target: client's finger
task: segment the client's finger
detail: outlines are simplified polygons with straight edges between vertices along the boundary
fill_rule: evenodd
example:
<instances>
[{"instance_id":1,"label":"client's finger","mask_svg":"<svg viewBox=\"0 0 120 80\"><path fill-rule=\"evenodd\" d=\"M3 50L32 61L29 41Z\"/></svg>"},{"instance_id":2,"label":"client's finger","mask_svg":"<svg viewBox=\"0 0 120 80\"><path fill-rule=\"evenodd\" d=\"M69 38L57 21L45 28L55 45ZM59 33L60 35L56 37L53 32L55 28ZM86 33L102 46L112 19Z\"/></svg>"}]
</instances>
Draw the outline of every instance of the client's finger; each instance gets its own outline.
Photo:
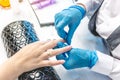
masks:
<instances>
[{"instance_id":1,"label":"client's finger","mask_svg":"<svg viewBox=\"0 0 120 80\"><path fill-rule=\"evenodd\" d=\"M50 49L43 53L40 57L43 59L48 59L49 58L57 55L68 51L71 50L72 47L71 46L67 46L62 48L56 49Z\"/></svg>"},{"instance_id":2,"label":"client's finger","mask_svg":"<svg viewBox=\"0 0 120 80\"><path fill-rule=\"evenodd\" d=\"M66 61L62 60L45 60L41 62L40 65L45 66L53 66L62 64Z\"/></svg>"}]
</instances>

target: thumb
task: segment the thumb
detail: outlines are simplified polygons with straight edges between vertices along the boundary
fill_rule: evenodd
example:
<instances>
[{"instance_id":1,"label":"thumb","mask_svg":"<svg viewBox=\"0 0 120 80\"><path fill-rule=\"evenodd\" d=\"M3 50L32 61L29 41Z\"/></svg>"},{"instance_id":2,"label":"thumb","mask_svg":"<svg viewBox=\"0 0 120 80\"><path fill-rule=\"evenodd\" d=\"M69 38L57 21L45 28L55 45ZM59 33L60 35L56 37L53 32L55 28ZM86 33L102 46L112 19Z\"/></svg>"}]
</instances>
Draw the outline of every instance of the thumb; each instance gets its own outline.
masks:
<instances>
[{"instance_id":1,"label":"thumb","mask_svg":"<svg viewBox=\"0 0 120 80\"><path fill-rule=\"evenodd\" d=\"M66 41L70 46L72 39L72 38L77 27L76 24L69 24L69 29L68 34L65 40L66 40Z\"/></svg>"},{"instance_id":2,"label":"thumb","mask_svg":"<svg viewBox=\"0 0 120 80\"><path fill-rule=\"evenodd\" d=\"M65 39L67 35L67 33L64 29L67 24L66 21L62 20L63 21L59 21L59 22L55 24L55 28L57 32L57 33L61 38Z\"/></svg>"}]
</instances>

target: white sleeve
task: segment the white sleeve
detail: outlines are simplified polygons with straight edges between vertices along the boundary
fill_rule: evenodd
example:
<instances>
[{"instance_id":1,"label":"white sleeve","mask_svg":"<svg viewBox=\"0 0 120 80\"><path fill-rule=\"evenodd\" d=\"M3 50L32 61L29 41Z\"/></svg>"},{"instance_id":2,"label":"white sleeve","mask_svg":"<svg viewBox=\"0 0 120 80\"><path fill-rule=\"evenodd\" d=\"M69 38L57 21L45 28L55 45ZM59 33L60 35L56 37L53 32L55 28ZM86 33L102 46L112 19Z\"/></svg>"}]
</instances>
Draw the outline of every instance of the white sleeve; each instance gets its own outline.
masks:
<instances>
[{"instance_id":1,"label":"white sleeve","mask_svg":"<svg viewBox=\"0 0 120 80\"><path fill-rule=\"evenodd\" d=\"M103 0L79 0L75 3L80 3L84 5L86 9L86 15L90 18L93 14L98 8L101 4Z\"/></svg>"},{"instance_id":2,"label":"white sleeve","mask_svg":"<svg viewBox=\"0 0 120 80\"><path fill-rule=\"evenodd\" d=\"M97 52L98 59L97 63L90 69L92 70L99 73L109 76L111 78L113 79L111 80L120 80L120 60L119 60L108 55L102 53L98 51Z\"/></svg>"},{"instance_id":3,"label":"white sleeve","mask_svg":"<svg viewBox=\"0 0 120 80\"><path fill-rule=\"evenodd\" d=\"M116 59L114 59L113 62L113 67L111 72L109 76L114 80L120 80L120 60Z\"/></svg>"},{"instance_id":4,"label":"white sleeve","mask_svg":"<svg viewBox=\"0 0 120 80\"><path fill-rule=\"evenodd\" d=\"M107 75L109 75L112 69L113 63L113 58L110 56L105 54L98 51L97 52L98 59L97 63L93 66L91 70L95 71L96 72L101 73Z\"/></svg>"}]
</instances>

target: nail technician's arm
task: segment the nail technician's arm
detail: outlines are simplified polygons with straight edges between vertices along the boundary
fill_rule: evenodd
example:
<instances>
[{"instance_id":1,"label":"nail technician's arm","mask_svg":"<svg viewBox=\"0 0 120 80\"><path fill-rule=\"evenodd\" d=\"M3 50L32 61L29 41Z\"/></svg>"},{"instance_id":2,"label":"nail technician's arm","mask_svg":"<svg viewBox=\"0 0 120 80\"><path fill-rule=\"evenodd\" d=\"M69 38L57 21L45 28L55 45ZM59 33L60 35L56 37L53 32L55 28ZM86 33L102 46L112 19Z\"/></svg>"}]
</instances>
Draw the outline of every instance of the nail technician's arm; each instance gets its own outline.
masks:
<instances>
[{"instance_id":1,"label":"nail technician's arm","mask_svg":"<svg viewBox=\"0 0 120 80\"><path fill-rule=\"evenodd\" d=\"M28 45L24 47L20 50L14 55L7 60L2 64L0 66L0 80L15 80L18 76L24 72L32 70L39 67L50 66L52 66L62 64L64 63L64 60L48 60L48 58L56 55L67 51L71 49L71 46L67 46L67 47L57 49L53 49L59 41L62 41L60 40L53 40L45 42L40 42L40 41L29 44ZM50 53L50 55L47 54Z\"/></svg>"}]
</instances>

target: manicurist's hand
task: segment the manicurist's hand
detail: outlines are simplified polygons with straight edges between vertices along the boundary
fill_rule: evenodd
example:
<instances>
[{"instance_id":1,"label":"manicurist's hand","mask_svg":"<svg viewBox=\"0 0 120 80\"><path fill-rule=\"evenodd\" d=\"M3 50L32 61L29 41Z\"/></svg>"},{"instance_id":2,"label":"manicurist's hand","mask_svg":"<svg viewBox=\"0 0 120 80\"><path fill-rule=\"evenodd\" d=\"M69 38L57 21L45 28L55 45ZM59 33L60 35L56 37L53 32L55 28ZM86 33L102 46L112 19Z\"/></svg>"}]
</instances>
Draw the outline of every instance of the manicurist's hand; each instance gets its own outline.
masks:
<instances>
[{"instance_id":1,"label":"manicurist's hand","mask_svg":"<svg viewBox=\"0 0 120 80\"><path fill-rule=\"evenodd\" d=\"M63 65L65 68L69 70L70 69L80 68L87 67L91 68L97 63L98 59L96 52L97 51L86 50L78 48L72 48L71 50L62 54L57 55L56 58L59 60L63 60L64 58L65 62ZM67 44L62 43L64 42L59 42L57 46L57 48L61 48L67 46Z\"/></svg>"},{"instance_id":2,"label":"manicurist's hand","mask_svg":"<svg viewBox=\"0 0 120 80\"><path fill-rule=\"evenodd\" d=\"M56 29L59 36L65 40L67 40L65 41L69 44L71 44L71 40L75 31L80 23L81 19L84 17L86 11L84 11L86 10L81 7L77 5L72 5L74 6L70 6L69 8L63 10L55 15L55 29ZM69 30L67 31L65 31L65 27L67 27L68 25Z\"/></svg>"}]
</instances>

